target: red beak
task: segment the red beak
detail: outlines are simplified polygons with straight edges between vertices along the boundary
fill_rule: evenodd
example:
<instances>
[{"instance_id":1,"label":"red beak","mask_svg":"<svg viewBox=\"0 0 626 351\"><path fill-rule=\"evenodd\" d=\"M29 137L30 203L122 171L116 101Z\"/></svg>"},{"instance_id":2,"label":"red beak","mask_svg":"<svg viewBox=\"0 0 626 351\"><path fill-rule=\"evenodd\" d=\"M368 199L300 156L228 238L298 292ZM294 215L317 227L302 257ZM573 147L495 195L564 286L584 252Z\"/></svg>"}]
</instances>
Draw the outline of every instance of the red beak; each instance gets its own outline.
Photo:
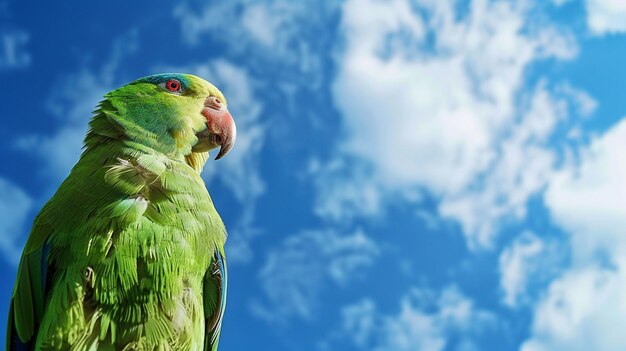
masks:
<instances>
[{"instance_id":1,"label":"red beak","mask_svg":"<svg viewBox=\"0 0 626 351\"><path fill-rule=\"evenodd\" d=\"M220 150L215 159L218 160L228 153L234 145L236 138L236 127L233 119L226 107L221 101L220 99L214 96L209 96L205 102L205 106L202 111L202 114L206 117L208 129L211 133L217 136L216 143L220 146Z\"/></svg>"}]
</instances>

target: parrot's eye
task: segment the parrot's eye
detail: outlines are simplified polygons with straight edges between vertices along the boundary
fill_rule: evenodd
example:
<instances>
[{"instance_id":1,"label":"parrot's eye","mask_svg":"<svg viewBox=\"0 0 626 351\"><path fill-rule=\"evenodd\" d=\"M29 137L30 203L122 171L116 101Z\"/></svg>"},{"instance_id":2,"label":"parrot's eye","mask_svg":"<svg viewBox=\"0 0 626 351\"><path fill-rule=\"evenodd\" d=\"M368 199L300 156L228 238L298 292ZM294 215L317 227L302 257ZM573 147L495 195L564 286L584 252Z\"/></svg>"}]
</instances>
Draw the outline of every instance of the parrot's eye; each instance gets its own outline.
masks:
<instances>
[{"instance_id":1,"label":"parrot's eye","mask_svg":"<svg viewBox=\"0 0 626 351\"><path fill-rule=\"evenodd\" d=\"M165 87L168 91L173 92L180 92L181 88L181 85L179 81L175 79L170 79L165 83Z\"/></svg>"}]
</instances>

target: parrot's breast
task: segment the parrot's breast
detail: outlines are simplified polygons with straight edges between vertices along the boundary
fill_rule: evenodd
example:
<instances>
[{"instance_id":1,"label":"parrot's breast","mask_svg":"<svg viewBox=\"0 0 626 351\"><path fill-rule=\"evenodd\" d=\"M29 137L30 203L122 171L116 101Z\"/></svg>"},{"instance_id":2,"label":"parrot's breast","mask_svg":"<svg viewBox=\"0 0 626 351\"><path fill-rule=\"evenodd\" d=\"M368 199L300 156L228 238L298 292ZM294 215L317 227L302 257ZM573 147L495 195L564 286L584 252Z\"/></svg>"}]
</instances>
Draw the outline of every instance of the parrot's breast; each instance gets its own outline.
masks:
<instances>
[{"instance_id":1,"label":"parrot's breast","mask_svg":"<svg viewBox=\"0 0 626 351\"><path fill-rule=\"evenodd\" d=\"M202 348L204 335L203 278L217 249L222 250L226 238L224 226L198 173L186 164L155 155L134 152L109 159L108 164L94 172L92 166L86 179L82 179L79 187L59 190L67 192L63 203L48 210L56 216L67 210L69 201L76 212L76 219L58 230L51 238L54 242L50 255L55 273L51 284L48 302L38 341L42 348L64 349L69 345L85 345L71 350L85 350L94 345L101 345L95 349L150 350L160 348L176 350L198 350ZM73 173L86 175L79 164Z\"/></svg>"}]
</instances>

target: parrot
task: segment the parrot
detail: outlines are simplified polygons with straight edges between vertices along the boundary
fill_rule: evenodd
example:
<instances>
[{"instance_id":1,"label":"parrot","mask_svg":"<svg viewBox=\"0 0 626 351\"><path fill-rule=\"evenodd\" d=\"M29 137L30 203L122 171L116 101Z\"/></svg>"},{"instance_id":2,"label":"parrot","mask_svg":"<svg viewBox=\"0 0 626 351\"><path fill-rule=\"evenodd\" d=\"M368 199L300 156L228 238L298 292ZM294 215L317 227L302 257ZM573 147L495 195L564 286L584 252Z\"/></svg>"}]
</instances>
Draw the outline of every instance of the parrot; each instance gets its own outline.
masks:
<instances>
[{"instance_id":1,"label":"parrot","mask_svg":"<svg viewBox=\"0 0 626 351\"><path fill-rule=\"evenodd\" d=\"M227 233L200 173L209 158L209 151L219 148L216 159L222 158L233 148L236 138L236 127L224 96L214 85L194 75L178 73L164 73L144 77L107 93L93 112L80 157L58 189L37 215L22 253L8 315L7 350L70 350L74 351L109 350L190 350L217 351L226 302L227 284L227 268L224 248Z\"/></svg>"}]
</instances>

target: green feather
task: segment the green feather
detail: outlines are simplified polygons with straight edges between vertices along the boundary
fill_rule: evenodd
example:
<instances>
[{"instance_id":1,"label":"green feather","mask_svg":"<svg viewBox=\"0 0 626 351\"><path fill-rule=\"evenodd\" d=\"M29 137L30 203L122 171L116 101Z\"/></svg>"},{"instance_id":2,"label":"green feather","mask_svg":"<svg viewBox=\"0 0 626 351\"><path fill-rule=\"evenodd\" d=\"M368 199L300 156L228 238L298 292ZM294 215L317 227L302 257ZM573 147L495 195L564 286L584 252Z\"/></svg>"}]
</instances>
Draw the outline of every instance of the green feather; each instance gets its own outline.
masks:
<instances>
[{"instance_id":1,"label":"green feather","mask_svg":"<svg viewBox=\"0 0 626 351\"><path fill-rule=\"evenodd\" d=\"M208 153L192 153L191 148L198 140L195 134L206 128L206 118L200 114L207 96L217 96L224 101L222 94L212 85L194 76L171 74L144 78L107 94L90 122L90 129L85 139L85 150L67 178L37 216L23 254L10 307L7 336L7 350L14 350L11 340L17 340L35 350L216 350L219 327L209 330L205 328L206 321L222 320L223 304L219 304L221 287L220 282L206 278L214 267L214 252L223 253L227 233L199 174L208 158ZM185 92L179 95L170 94L159 86L164 79L184 80Z\"/></svg>"}]
</instances>

